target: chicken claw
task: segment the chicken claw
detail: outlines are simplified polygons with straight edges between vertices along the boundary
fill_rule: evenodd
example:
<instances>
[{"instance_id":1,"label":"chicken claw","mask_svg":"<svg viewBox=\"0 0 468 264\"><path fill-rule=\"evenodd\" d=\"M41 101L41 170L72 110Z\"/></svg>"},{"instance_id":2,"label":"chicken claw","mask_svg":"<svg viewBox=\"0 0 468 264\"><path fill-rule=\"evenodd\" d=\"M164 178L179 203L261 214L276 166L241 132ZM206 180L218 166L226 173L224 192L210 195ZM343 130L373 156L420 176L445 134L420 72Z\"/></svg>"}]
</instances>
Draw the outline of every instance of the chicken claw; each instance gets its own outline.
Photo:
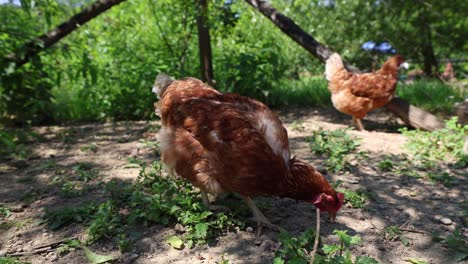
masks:
<instances>
[{"instance_id":1,"label":"chicken claw","mask_svg":"<svg viewBox=\"0 0 468 264\"><path fill-rule=\"evenodd\" d=\"M285 229L277 225L272 224L257 207L250 197L243 196L243 198L251 210L253 214L253 219L257 224L257 236L260 236L263 226L265 226L271 229L275 230L279 232L287 232Z\"/></svg>"}]
</instances>

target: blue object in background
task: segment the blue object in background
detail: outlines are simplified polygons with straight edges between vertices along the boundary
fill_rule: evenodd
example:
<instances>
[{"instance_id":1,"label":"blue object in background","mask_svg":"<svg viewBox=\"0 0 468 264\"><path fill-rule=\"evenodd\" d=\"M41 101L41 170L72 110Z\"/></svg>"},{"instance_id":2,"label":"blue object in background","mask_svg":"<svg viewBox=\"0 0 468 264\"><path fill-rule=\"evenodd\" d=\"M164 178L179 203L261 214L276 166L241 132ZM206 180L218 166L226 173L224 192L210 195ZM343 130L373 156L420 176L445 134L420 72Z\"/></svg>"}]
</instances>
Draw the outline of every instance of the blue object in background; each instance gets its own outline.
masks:
<instances>
[{"instance_id":1,"label":"blue object in background","mask_svg":"<svg viewBox=\"0 0 468 264\"><path fill-rule=\"evenodd\" d=\"M366 51L373 51L382 53L387 54L385 53L395 54L396 52L396 50L390 43L386 42L382 42L378 44L372 41L368 41L363 44L362 44L361 48Z\"/></svg>"},{"instance_id":2,"label":"blue object in background","mask_svg":"<svg viewBox=\"0 0 468 264\"><path fill-rule=\"evenodd\" d=\"M361 48L366 51L370 51L374 50L374 49L376 45L376 43L372 41L368 41L366 42L363 44L362 44Z\"/></svg>"}]
</instances>

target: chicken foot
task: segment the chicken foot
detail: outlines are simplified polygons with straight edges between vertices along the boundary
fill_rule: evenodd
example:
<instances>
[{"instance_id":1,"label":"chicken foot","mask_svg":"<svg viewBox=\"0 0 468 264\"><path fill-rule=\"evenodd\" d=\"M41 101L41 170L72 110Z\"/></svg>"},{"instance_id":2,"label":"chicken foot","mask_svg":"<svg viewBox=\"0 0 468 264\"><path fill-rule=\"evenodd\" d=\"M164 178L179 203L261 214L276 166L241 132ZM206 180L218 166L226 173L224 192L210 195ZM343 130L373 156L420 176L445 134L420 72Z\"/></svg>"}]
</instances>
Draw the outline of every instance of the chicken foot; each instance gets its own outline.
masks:
<instances>
[{"instance_id":1,"label":"chicken foot","mask_svg":"<svg viewBox=\"0 0 468 264\"><path fill-rule=\"evenodd\" d=\"M209 200L207 192L203 190L201 190L202 201L206 208L207 208L211 211L216 211L231 212L230 208L226 207L227 206L217 205L212 205Z\"/></svg>"},{"instance_id":2,"label":"chicken foot","mask_svg":"<svg viewBox=\"0 0 468 264\"><path fill-rule=\"evenodd\" d=\"M360 131L366 131L362 123L361 119L353 117L353 126L354 126Z\"/></svg>"},{"instance_id":3,"label":"chicken foot","mask_svg":"<svg viewBox=\"0 0 468 264\"><path fill-rule=\"evenodd\" d=\"M253 220L257 222L257 235L258 237L261 233L263 226L265 226L274 230L276 230L280 232L287 232L285 229L277 225L272 224L257 207L251 198L247 196L242 196L242 197L248 206L251 210L253 214Z\"/></svg>"}]
</instances>

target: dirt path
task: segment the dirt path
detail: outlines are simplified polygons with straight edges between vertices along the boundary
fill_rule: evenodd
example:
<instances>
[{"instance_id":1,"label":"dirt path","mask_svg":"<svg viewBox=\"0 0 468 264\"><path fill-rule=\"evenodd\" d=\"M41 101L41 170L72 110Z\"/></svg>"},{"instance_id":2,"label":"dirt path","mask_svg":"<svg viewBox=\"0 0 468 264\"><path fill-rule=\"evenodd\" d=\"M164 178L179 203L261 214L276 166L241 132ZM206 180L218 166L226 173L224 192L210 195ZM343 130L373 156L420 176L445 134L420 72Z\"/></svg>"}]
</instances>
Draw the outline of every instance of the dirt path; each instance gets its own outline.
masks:
<instances>
[{"instance_id":1,"label":"dirt path","mask_svg":"<svg viewBox=\"0 0 468 264\"><path fill-rule=\"evenodd\" d=\"M29 145L32 153L26 161L6 160L0 161L0 206L10 209L11 213L0 225L0 256L11 252L28 252L41 245L68 237L85 238L84 229L75 223L53 231L43 223L42 216L47 211L76 206L91 201L100 202L105 201L102 182L117 180L122 184L130 184L138 177L139 169L129 165L129 158L136 158L149 162L159 158L153 148L158 123L134 122L113 123L70 126L40 127L35 130L42 137ZM377 167L378 162L387 157L404 153L405 138L395 130L399 125L396 120L390 120L385 113L374 113L363 123L371 132L349 132L362 140L359 150L368 151L368 158L355 163L354 169L347 173L329 173L325 175L335 181L342 180L342 188L354 190L365 190L373 197L363 209L356 209L345 206L334 223L327 223L322 216L322 238L324 243L336 243L336 237L331 233L335 229L347 230L351 234L359 234L364 242L352 249L353 255L366 255L375 258L381 263L407 263L407 259L412 258L433 263L453 263L453 252L433 240L431 234L434 230L446 235L460 227L466 239L468 231L461 218L461 202L466 201L467 187L466 168L453 171L457 182L450 189L439 183L432 183L426 179L403 177L393 172L382 172ZM223 259L233 263L271 263L278 245L278 233L267 231L259 238L252 233L242 230L219 237L215 243L190 249L175 250L164 241L167 236L175 233L174 228L155 225L147 228L142 227L142 237L138 239L131 251L122 255L112 241L101 241L89 247L97 253L116 256L119 263L220 263ZM294 109L280 113L288 130L293 154L310 162L321 171L325 171L320 158L311 153L307 139L318 128L333 130L347 127L350 118L331 110ZM266 216L296 236L308 228L315 227L315 210L310 204L277 198L258 198L259 203ZM81 249L62 255L52 250L20 258L35 263L86 263L86 257ZM410 243L406 247L399 241L389 241L384 238L383 230L392 225L401 226ZM60 184L71 177L87 177L87 188L80 191L80 186L69 190L73 195L63 195L67 188ZM452 223L442 224L439 217L449 218Z\"/></svg>"}]
</instances>

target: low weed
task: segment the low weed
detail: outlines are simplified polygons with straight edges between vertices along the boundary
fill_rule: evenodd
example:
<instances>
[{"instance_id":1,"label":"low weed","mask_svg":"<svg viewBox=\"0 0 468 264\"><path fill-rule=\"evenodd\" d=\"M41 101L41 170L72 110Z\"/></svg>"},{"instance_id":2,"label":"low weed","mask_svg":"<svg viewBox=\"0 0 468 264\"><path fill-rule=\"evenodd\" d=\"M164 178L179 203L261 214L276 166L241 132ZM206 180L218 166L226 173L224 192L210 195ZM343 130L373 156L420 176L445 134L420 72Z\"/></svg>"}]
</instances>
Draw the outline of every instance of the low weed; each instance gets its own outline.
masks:
<instances>
[{"instance_id":1,"label":"low weed","mask_svg":"<svg viewBox=\"0 0 468 264\"><path fill-rule=\"evenodd\" d=\"M80 151L85 152L91 151L92 152L96 153L98 149L98 146L96 144L93 143L80 147Z\"/></svg>"},{"instance_id":2,"label":"low weed","mask_svg":"<svg viewBox=\"0 0 468 264\"><path fill-rule=\"evenodd\" d=\"M392 241L394 241L398 239L404 246L409 246L409 241L407 237L403 234L398 226L388 226L384 231L384 235L385 239Z\"/></svg>"},{"instance_id":3,"label":"low weed","mask_svg":"<svg viewBox=\"0 0 468 264\"><path fill-rule=\"evenodd\" d=\"M386 158L382 160L378 163L378 166L379 170L384 171L391 171L394 167L395 166L392 160L388 158Z\"/></svg>"},{"instance_id":4,"label":"low weed","mask_svg":"<svg viewBox=\"0 0 468 264\"><path fill-rule=\"evenodd\" d=\"M456 262L463 261L468 259L468 245L465 238L460 229L456 229L453 233L448 235L447 237L443 238L438 234L437 233L433 233L433 239L443 244L448 248L455 252L454 259Z\"/></svg>"},{"instance_id":5,"label":"low weed","mask_svg":"<svg viewBox=\"0 0 468 264\"><path fill-rule=\"evenodd\" d=\"M2 206L0 206L0 219L9 217L11 215L11 211L7 208Z\"/></svg>"},{"instance_id":6,"label":"low weed","mask_svg":"<svg viewBox=\"0 0 468 264\"><path fill-rule=\"evenodd\" d=\"M364 256L359 256L355 257L351 255L349 248L360 243L362 239L358 236L351 236L347 234L347 230L334 230L333 232L339 239L339 244L323 244L322 249L323 255L317 255L314 261L314 264L334 264L338 263L357 264L374 264L378 263L375 259ZM292 237L288 234L282 233L279 239L281 243L281 248L276 252L276 256L274 260L274 264L282 264L286 263L303 264L309 263L310 256L309 253L312 249L315 235L315 230L308 230L298 237Z\"/></svg>"},{"instance_id":7,"label":"low weed","mask_svg":"<svg viewBox=\"0 0 468 264\"><path fill-rule=\"evenodd\" d=\"M302 121L294 120L296 121L293 121L291 125L291 129L294 131L303 132L305 131L305 127Z\"/></svg>"},{"instance_id":8,"label":"low weed","mask_svg":"<svg viewBox=\"0 0 468 264\"><path fill-rule=\"evenodd\" d=\"M57 253L60 255L64 255L70 252L74 251L78 248L79 248L81 244L79 240L75 239L70 239L66 241L64 241L66 242L58 247L57 248Z\"/></svg>"},{"instance_id":9,"label":"low weed","mask_svg":"<svg viewBox=\"0 0 468 264\"><path fill-rule=\"evenodd\" d=\"M309 140L311 150L316 154L325 155L327 159L325 160L325 164L330 171L337 172L342 171L350 167L348 160L349 159L348 154L356 150L359 145L358 139L352 137L347 133L348 129L340 129L332 131L320 129L313 132L312 136Z\"/></svg>"},{"instance_id":10,"label":"low weed","mask_svg":"<svg viewBox=\"0 0 468 264\"><path fill-rule=\"evenodd\" d=\"M369 198L366 192L362 190L352 191L353 190L338 189L338 191L343 193L345 198L344 197L344 202L350 205L351 207L356 208L364 208Z\"/></svg>"},{"instance_id":11,"label":"low weed","mask_svg":"<svg viewBox=\"0 0 468 264\"><path fill-rule=\"evenodd\" d=\"M188 247L206 243L218 234L235 227L242 227L244 223L231 214L221 213L214 213L204 208L199 195L188 182L161 176L161 162L155 162L149 169L143 163L137 182L132 185L123 185L113 181L109 182L105 187L105 191L110 198L105 202L100 204L90 204L75 208L66 208L58 211L46 213L45 218L52 230L74 222L86 225L87 243L91 243L104 238L114 239L121 250L126 251L130 248L135 236L131 234L132 229L140 225L151 225L155 224L170 225L178 223L184 227L185 233L180 237L184 245Z\"/></svg>"},{"instance_id":12,"label":"low weed","mask_svg":"<svg viewBox=\"0 0 468 264\"><path fill-rule=\"evenodd\" d=\"M436 167L439 162L443 161L454 164L458 166L463 167L468 164L468 156L464 153L463 148L465 138L465 134L468 129L468 125L463 126L457 123L457 117L453 117L445 123L446 127L436 131L429 132L417 130L409 131L406 127L400 130L408 139L406 146L409 151L413 154L413 160L416 165L428 169Z\"/></svg>"}]
</instances>

